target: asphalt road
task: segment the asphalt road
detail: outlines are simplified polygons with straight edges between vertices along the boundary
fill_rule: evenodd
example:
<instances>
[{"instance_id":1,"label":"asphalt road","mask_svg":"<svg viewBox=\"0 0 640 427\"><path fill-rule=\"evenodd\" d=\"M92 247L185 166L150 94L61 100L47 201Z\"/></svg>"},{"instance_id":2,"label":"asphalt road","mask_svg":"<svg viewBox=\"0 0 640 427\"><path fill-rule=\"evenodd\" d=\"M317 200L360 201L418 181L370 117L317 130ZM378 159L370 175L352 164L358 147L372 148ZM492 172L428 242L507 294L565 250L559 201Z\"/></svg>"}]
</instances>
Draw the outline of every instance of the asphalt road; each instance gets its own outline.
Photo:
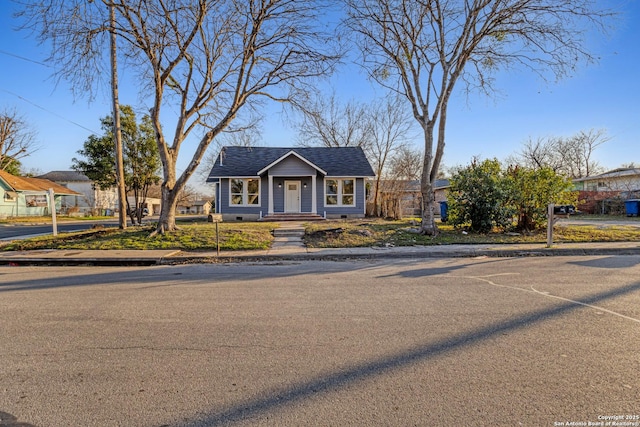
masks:
<instances>
[{"instance_id":1,"label":"asphalt road","mask_svg":"<svg viewBox=\"0 0 640 427\"><path fill-rule=\"evenodd\" d=\"M0 240L20 239L38 235L52 234L53 230L51 224L24 224L16 223L14 224L0 224ZM111 220L107 220L87 221L87 220L67 222L63 221L57 223L58 232L72 232L86 230L90 229L97 225L104 227L118 227L118 218ZM203 221L207 218L200 215L181 215L178 217L180 221ZM158 216L146 217L142 220L143 224L150 222L158 222ZM130 220L128 219L128 226L133 227Z\"/></svg>"},{"instance_id":2,"label":"asphalt road","mask_svg":"<svg viewBox=\"0 0 640 427\"><path fill-rule=\"evenodd\" d=\"M23 224L2 224L0 227L0 240L8 240L28 237L38 235L52 234L53 229L51 224L44 225L40 224L25 225ZM86 230L90 229L97 224L99 224L104 227L118 227L118 221L103 221L97 222L83 221L81 222L72 222L74 223L61 222L57 224L58 233Z\"/></svg>"},{"instance_id":3,"label":"asphalt road","mask_svg":"<svg viewBox=\"0 0 640 427\"><path fill-rule=\"evenodd\" d=\"M640 425L640 256L572 257L450 259L164 266L138 268L110 267L0 267L0 419L13 426L301 426L503 426Z\"/></svg>"}]
</instances>

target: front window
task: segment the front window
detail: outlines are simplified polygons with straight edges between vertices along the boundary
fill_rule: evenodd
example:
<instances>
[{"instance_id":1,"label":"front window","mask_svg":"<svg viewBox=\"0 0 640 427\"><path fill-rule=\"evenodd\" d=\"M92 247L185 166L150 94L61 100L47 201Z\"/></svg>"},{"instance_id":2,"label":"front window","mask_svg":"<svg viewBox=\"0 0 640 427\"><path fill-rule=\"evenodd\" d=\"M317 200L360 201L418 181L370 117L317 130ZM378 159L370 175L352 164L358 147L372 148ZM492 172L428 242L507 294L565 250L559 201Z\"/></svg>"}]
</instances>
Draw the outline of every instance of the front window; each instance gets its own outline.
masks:
<instances>
[{"instance_id":1,"label":"front window","mask_svg":"<svg viewBox=\"0 0 640 427\"><path fill-rule=\"evenodd\" d=\"M355 179L350 178L348 179L329 179L325 180L325 202L327 206L355 206Z\"/></svg>"},{"instance_id":2,"label":"front window","mask_svg":"<svg viewBox=\"0 0 640 427\"><path fill-rule=\"evenodd\" d=\"M338 205L338 180L331 179L326 181L326 205Z\"/></svg>"},{"instance_id":3,"label":"front window","mask_svg":"<svg viewBox=\"0 0 640 427\"><path fill-rule=\"evenodd\" d=\"M17 193L8 191L6 191L4 195L4 197L5 201L10 202L15 202L17 198Z\"/></svg>"},{"instance_id":4,"label":"front window","mask_svg":"<svg viewBox=\"0 0 640 427\"><path fill-rule=\"evenodd\" d=\"M242 179L236 178L230 180L230 205L239 206L259 206L260 180L258 179Z\"/></svg>"},{"instance_id":5,"label":"front window","mask_svg":"<svg viewBox=\"0 0 640 427\"><path fill-rule=\"evenodd\" d=\"M347 205L351 206L354 205L355 184L353 179L346 179L342 181L342 205Z\"/></svg>"}]
</instances>

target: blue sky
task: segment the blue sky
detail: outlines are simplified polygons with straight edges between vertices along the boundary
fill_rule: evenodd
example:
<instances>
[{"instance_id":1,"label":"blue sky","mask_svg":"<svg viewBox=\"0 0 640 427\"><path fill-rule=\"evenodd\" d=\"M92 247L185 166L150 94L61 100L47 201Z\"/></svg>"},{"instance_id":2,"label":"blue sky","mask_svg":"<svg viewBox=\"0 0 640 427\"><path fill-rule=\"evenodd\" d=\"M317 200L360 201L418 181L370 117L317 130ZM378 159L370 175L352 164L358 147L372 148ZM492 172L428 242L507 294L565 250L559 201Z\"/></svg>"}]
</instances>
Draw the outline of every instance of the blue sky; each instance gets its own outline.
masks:
<instances>
[{"instance_id":1,"label":"blue sky","mask_svg":"<svg viewBox=\"0 0 640 427\"><path fill-rule=\"evenodd\" d=\"M503 159L519 150L524 140L531 138L572 135L582 130L605 129L612 139L597 149L593 157L608 170L630 162L640 163L640 1L631 0L624 7L624 13L614 32L607 38L596 38L591 49L601 57L600 63L579 69L572 78L555 83L546 83L527 71L503 73L498 77L497 86L502 95L491 98L476 95L468 99L459 96L451 103L448 114L447 144L443 164L448 167L467 164L474 156ZM96 100L90 104L84 99L73 99L68 85L62 81L57 87L50 76L53 70L42 64L48 54L47 48L38 46L28 33L13 31L17 24L12 17L12 3L2 0L0 7L0 109L15 108L31 125L38 135L39 150L23 160L24 170L37 169L43 172L70 169L71 161L91 133L100 133L99 118L111 113L107 87L100 91ZM335 90L343 102L350 99L371 100L376 90L357 69L343 69L326 88L328 92ZM289 146L295 144L295 134L283 121L275 108L269 108L264 126L263 144L277 146ZM138 93L129 84L121 83L121 103L140 106ZM186 165L194 149L187 144L183 149L178 165ZM121 76L127 78L127 70L120 70ZM416 139L417 148L423 143ZM198 186L195 176L192 184Z\"/></svg>"}]
</instances>

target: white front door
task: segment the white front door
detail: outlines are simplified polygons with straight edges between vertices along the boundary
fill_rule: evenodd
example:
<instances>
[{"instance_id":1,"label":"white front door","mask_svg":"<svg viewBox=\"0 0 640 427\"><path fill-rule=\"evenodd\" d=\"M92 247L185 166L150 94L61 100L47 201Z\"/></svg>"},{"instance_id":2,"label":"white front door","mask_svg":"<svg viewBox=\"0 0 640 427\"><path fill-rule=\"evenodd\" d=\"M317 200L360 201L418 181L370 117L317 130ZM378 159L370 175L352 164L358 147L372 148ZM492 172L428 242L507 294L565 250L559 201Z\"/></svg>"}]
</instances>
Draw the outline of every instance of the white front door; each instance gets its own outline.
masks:
<instances>
[{"instance_id":1,"label":"white front door","mask_svg":"<svg viewBox=\"0 0 640 427\"><path fill-rule=\"evenodd\" d=\"M285 181L285 192L284 197L285 209L285 213L299 213L301 210L301 192L300 188L301 186L300 181Z\"/></svg>"}]
</instances>

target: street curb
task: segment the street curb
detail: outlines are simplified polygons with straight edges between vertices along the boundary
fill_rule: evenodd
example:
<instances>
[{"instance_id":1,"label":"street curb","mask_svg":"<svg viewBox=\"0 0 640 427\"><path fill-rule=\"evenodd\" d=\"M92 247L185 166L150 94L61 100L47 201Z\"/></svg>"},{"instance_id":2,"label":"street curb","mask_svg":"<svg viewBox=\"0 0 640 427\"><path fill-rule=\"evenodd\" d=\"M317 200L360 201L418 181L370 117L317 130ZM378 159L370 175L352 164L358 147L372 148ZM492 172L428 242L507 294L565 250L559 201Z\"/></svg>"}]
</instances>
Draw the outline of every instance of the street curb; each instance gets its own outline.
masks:
<instances>
[{"instance_id":1,"label":"street curb","mask_svg":"<svg viewBox=\"0 0 640 427\"><path fill-rule=\"evenodd\" d=\"M544 248L546 249L527 250L517 249L509 250L481 249L455 252L447 251L401 252L355 253L333 253L327 254L297 253L273 255L235 255L207 256L179 255L160 259L159 263L164 265L198 263L260 262L277 261L336 261L365 259L417 259L440 258L475 258L479 257L508 258L562 256L601 256L624 255L640 255L640 248L568 248L564 249Z\"/></svg>"},{"instance_id":2,"label":"street curb","mask_svg":"<svg viewBox=\"0 0 640 427\"><path fill-rule=\"evenodd\" d=\"M14 256L0 256L0 266L142 266L165 265L234 263L244 262L321 261L369 260L390 259L468 258L486 257L493 258L508 258L566 256L595 256L640 255L640 247L573 247L561 248L557 247L545 248L507 248L503 247L479 248L471 246L453 249L428 247L419 250L396 248L371 251L371 248L363 248L360 252L356 249L338 249L315 253L306 251L278 253L244 253L240 254L226 253L219 256L211 253L203 254L174 251L161 255L137 254L133 256L119 257L97 254L93 256L67 254L60 250L60 256L51 255L41 257L39 254Z\"/></svg>"}]
</instances>

